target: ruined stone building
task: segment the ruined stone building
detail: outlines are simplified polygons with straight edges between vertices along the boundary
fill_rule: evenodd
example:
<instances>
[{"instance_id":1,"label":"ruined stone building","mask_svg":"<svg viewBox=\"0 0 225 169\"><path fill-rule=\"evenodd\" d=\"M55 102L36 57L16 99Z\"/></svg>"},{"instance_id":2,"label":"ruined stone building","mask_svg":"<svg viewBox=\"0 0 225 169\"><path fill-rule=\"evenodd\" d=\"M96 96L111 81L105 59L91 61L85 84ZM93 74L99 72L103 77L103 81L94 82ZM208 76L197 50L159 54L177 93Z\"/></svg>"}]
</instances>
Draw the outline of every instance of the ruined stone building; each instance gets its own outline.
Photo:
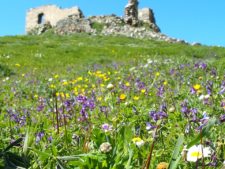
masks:
<instances>
[{"instance_id":1,"label":"ruined stone building","mask_svg":"<svg viewBox=\"0 0 225 169\"><path fill-rule=\"evenodd\" d=\"M57 34L68 34L86 32L84 33L94 34L98 33L106 35L111 34L116 34L133 37L137 35L137 36L142 37L150 36L151 32L160 32L160 28L156 25L153 11L149 8L138 9L138 0L128 0L128 4L125 6L124 13L124 17L119 17L115 15L111 15L95 16L85 18L82 12L78 7L74 7L65 9L61 9L61 8L55 5L48 5L30 9L27 11L26 20L26 34L32 34L39 35L49 30ZM100 25L100 27L96 27L96 25Z\"/></svg>"},{"instance_id":2,"label":"ruined stone building","mask_svg":"<svg viewBox=\"0 0 225 169\"><path fill-rule=\"evenodd\" d=\"M55 5L48 5L44 6L41 6L36 8L32 8L28 10L26 17L26 32L28 32L42 24L48 23L49 24L52 26L55 26L58 21L68 17L69 16L74 15L72 16L77 16L78 18L82 18L83 16L82 12L81 11L78 7L74 7L66 9L62 9L58 7Z\"/></svg>"}]
</instances>

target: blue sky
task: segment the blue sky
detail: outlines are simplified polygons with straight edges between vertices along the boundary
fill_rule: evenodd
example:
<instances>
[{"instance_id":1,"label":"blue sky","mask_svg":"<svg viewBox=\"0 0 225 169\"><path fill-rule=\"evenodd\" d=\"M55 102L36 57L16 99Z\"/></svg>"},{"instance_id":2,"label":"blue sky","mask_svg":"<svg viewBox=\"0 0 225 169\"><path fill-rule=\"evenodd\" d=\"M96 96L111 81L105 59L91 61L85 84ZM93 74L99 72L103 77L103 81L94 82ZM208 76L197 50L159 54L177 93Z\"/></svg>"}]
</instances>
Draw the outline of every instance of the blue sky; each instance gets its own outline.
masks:
<instances>
[{"instance_id":1,"label":"blue sky","mask_svg":"<svg viewBox=\"0 0 225 169\"><path fill-rule=\"evenodd\" d=\"M139 7L151 7L154 11L157 23L163 33L176 38L183 39L189 42L199 42L208 45L216 45L225 46L225 0L214 0L216 1L208 0L139 0ZM85 16L109 14L113 13L119 16L123 16L124 8L128 0L2 0L0 3L0 13L1 17L0 36L9 35L24 34L25 26L25 17L26 11L30 8L48 4L54 4L63 7L79 6L85 15Z\"/></svg>"}]
</instances>

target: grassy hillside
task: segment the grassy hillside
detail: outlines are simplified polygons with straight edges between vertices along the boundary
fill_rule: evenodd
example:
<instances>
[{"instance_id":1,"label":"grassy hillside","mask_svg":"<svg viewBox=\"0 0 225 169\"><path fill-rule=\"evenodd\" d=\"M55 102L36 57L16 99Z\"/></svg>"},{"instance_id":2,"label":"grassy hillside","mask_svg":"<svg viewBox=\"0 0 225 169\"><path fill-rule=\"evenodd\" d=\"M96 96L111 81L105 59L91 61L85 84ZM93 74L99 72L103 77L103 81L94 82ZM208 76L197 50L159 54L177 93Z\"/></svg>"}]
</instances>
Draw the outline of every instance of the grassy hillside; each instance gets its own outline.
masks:
<instances>
[{"instance_id":1,"label":"grassy hillside","mask_svg":"<svg viewBox=\"0 0 225 169\"><path fill-rule=\"evenodd\" d=\"M124 37L110 37L82 35L79 34L71 36L57 36L49 34L45 35L39 36L25 36L3 37L0 38L0 62L5 65L14 70L15 64L21 64L20 72L25 72L35 68L41 71L36 71L38 72L46 71L53 72L65 72L66 68L70 66L75 67L78 71L82 71L92 64L108 64L114 62L129 62L136 59L140 59L146 56L149 56L155 58L161 57L162 58L174 58L179 60L186 59L199 59L208 60L220 66L224 65L225 57L225 48L202 46L192 46L181 44L171 44L164 42L149 40L143 40Z\"/></svg>"},{"instance_id":2,"label":"grassy hillside","mask_svg":"<svg viewBox=\"0 0 225 169\"><path fill-rule=\"evenodd\" d=\"M26 36L0 37L0 168L15 168L50 169L54 168L65 169L157 169L167 168L171 169L214 168L223 168L225 159L225 146L224 142L225 134L225 48L202 46L193 46L182 44L172 44L151 40L143 40L124 37L113 37L91 36L84 34L79 34L68 36L57 36L50 34L45 34L41 36Z\"/></svg>"}]
</instances>

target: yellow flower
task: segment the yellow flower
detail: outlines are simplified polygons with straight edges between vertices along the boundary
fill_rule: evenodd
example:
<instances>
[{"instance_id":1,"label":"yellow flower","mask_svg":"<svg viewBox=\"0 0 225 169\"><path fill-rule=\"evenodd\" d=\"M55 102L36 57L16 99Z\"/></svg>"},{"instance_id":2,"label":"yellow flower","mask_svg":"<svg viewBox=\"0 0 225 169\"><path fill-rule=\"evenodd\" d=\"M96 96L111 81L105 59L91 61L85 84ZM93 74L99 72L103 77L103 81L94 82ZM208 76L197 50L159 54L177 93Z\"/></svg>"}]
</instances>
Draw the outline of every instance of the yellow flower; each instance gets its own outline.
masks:
<instances>
[{"instance_id":1,"label":"yellow flower","mask_svg":"<svg viewBox=\"0 0 225 169\"><path fill-rule=\"evenodd\" d=\"M97 74L101 74L103 72L99 71L96 71Z\"/></svg>"},{"instance_id":2,"label":"yellow flower","mask_svg":"<svg viewBox=\"0 0 225 169\"><path fill-rule=\"evenodd\" d=\"M139 97L138 96L134 96L133 99L134 100L139 100Z\"/></svg>"},{"instance_id":3,"label":"yellow flower","mask_svg":"<svg viewBox=\"0 0 225 169\"><path fill-rule=\"evenodd\" d=\"M168 163L164 162L162 162L158 164L156 169L167 169L168 167Z\"/></svg>"},{"instance_id":4,"label":"yellow flower","mask_svg":"<svg viewBox=\"0 0 225 169\"><path fill-rule=\"evenodd\" d=\"M110 80L110 78L105 77L104 80L105 82Z\"/></svg>"},{"instance_id":5,"label":"yellow flower","mask_svg":"<svg viewBox=\"0 0 225 169\"><path fill-rule=\"evenodd\" d=\"M21 65L17 63L14 65L17 67L21 67Z\"/></svg>"},{"instance_id":6,"label":"yellow flower","mask_svg":"<svg viewBox=\"0 0 225 169\"><path fill-rule=\"evenodd\" d=\"M50 88L55 89L56 87L53 83L52 85L51 83Z\"/></svg>"},{"instance_id":7,"label":"yellow flower","mask_svg":"<svg viewBox=\"0 0 225 169\"><path fill-rule=\"evenodd\" d=\"M35 93L34 98L36 98L37 100L38 96L37 93L36 95Z\"/></svg>"},{"instance_id":8,"label":"yellow flower","mask_svg":"<svg viewBox=\"0 0 225 169\"><path fill-rule=\"evenodd\" d=\"M126 81L125 86L130 87L130 83L128 81L127 83Z\"/></svg>"},{"instance_id":9,"label":"yellow flower","mask_svg":"<svg viewBox=\"0 0 225 169\"><path fill-rule=\"evenodd\" d=\"M65 81L62 83L64 86L68 85L68 83L69 82Z\"/></svg>"},{"instance_id":10,"label":"yellow flower","mask_svg":"<svg viewBox=\"0 0 225 169\"><path fill-rule=\"evenodd\" d=\"M82 81L83 79L83 77L79 77L78 76L77 81Z\"/></svg>"},{"instance_id":11,"label":"yellow flower","mask_svg":"<svg viewBox=\"0 0 225 169\"><path fill-rule=\"evenodd\" d=\"M156 72L155 75L156 77L160 76L160 72Z\"/></svg>"},{"instance_id":12,"label":"yellow flower","mask_svg":"<svg viewBox=\"0 0 225 169\"><path fill-rule=\"evenodd\" d=\"M57 75L54 75L55 80L56 79L60 76L56 74Z\"/></svg>"},{"instance_id":13,"label":"yellow flower","mask_svg":"<svg viewBox=\"0 0 225 169\"><path fill-rule=\"evenodd\" d=\"M166 86L168 84L167 80L166 82L165 80L163 84Z\"/></svg>"},{"instance_id":14,"label":"yellow flower","mask_svg":"<svg viewBox=\"0 0 225 169\"><path fill-rule=\"evenodd\" d=\"M198 90L202 87L200 86L202 85L196 84L193 86L194 90L198 91L196 90Z\"/></svg>"},{"instance_id":15,"label":"yellow flower","mask_svg":"<svg viewBox=\"0 0 225 169\"><path fill-rule=\"evenodd\" d=\"M142 140L140 137L135 137L131 140L135 143L138 142Z\"/></svg>"},{"instance_id":16,"label":"yellow flower","mask_svg":"<svg viewBox=\"0 0 225 169\"><path fill-rule=\"evenodd\" d=\"M69 98L71 96L67 93L65 94L66 98Z\"/></svg>"},{"instance_id":17,"label":"yellow flower","mask_svg":"<svg viewBox=\"0 0 225 169\"><path fill-rule=\"evenodd\" d=\"M134 144L135 144L139 147L143 146L144 145L144 141L139 137L134 137L132 140Z\"/></svg>"},{"instance_id":18,"label":"yellow flower","mask_svg":"<svg viewBox=\"0 0 225 169\"><path fill-rule=\"evenodd\" d=\"M125 100L126 99L126 95L125 94L121 94L119 98L121 99L119 100Z\"/></svg>"},{"instance_id":19,"label":"yellow flower","mask_svg":"<svg viewBox=\"0 0 225 169\"><path fill-rule=\"evenodd\" d=\"M145 93L146 91L146 89L141 89L141 93Z\"/></svg>"},{"instance_id":20,"label":"yellow flower","mask_svg":"<svg viewBox=\"0 0 225 169\"><path fill-rule=\"evenodd\" d=\"M102 100L102 97L97 97L97 100L100 101Z\"/></svg>"},{"instance_id":21,"label":"yellow flower","mask_svg":"<svg viewBox=\"0 0 225 169\"><path fill-rule=\"evenodd\" d=\"M24 74L20 75L23 77L26 75Z\"/></svg>"}]
</instances>

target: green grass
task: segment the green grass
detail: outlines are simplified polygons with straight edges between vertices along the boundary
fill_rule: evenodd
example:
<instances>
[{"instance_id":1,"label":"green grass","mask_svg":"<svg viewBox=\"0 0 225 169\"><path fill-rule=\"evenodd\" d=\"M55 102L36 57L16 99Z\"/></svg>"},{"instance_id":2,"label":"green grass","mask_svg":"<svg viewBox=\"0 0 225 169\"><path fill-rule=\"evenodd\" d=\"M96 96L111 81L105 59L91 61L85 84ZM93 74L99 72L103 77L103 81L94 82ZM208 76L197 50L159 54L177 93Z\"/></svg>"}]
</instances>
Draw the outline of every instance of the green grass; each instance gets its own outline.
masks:
<instances>
[{"instance_id":1,"label":"green grass","mask_svg":"<svg viewBox=\"0 0 225 169\"><path fill-rule=\"evenodd\" d=\"M70 65L74 66L78 71L82 71L90 65L97 64L106 64L114 62L123 62L132 61L133 59L140 58L140 60L143 56L171 58L202 59L209 60L213 63L224 66L225 60L225 48L202 46L193 46L182 44L173 44L145 39L143 40L125 37L97 36L92 36L84 34L78 34L70 36L58 36L51 34L46 34L41 36L24 36L0 37L0 63L7 65L10 69L14 70L17 63L21 65L20 71L25 72L34 68L42 71L57 72L65 72L66 67ZM8 60L6 56L10 57Z\"/></svg>"}]
</instances>

